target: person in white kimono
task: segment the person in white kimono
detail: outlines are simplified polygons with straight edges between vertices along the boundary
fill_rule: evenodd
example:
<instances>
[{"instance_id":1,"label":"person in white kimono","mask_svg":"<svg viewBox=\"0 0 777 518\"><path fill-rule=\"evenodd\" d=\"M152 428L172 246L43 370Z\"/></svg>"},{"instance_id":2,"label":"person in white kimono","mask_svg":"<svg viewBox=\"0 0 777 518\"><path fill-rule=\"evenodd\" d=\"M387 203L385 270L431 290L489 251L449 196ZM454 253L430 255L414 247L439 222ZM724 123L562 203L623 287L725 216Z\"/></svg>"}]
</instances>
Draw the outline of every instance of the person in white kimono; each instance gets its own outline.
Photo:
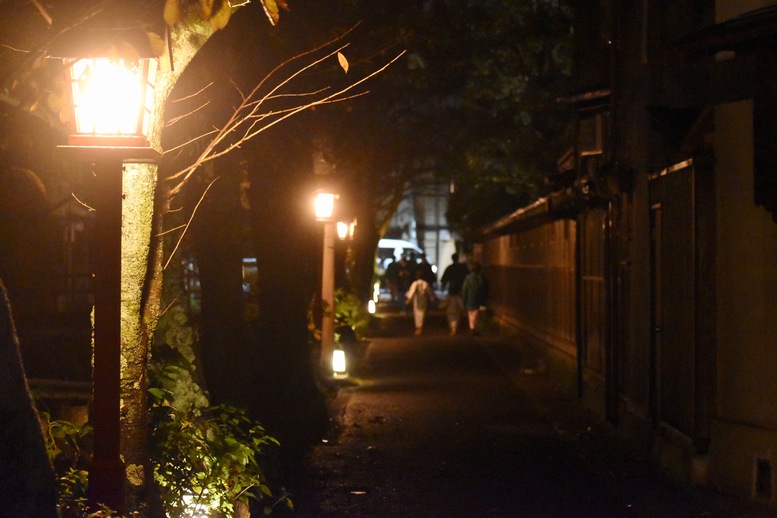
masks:
<instances>
[{"instance_id":1,"label":"person in white kimono","mask_svg":"<svg viewBox=\"0 0 777 518\"><path fill-rule=\"evenodd\" d=\"M416 278L406 293L406 306L412 302L415 325L415 334L418 335L422 334L426 312L431 302L435 300L434 292L430 284L423 277L423 270L416 270Z\"/></svg>"}]
</instances>

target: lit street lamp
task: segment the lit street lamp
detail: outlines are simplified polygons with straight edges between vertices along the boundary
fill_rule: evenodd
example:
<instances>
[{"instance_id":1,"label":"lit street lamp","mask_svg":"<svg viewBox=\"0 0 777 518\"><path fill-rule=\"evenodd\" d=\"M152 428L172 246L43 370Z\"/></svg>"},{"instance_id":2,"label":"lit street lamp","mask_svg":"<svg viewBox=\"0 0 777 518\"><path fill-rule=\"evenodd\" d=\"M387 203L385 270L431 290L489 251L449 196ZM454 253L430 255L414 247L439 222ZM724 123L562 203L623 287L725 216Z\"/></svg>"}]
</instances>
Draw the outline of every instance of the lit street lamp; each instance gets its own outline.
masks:
<instances>
[{"instance_id":1,"label":"lit street lamp","mask_svg":"<svg viewBox=\"0 0 777 518\"><path fill-rule=\"evenodd\" d=\"M320 365L324 373L333 372L334 336L334 301L335 267L335 225L334 214L336 194L320 192L316 194L315 207L316 220L324 222L322 274L322 290L321 298L322 302L321 345Z\"/></svg>"},{"instance_id":2,"label":"lit street lamp","mask_svg":"<svg viewBox=\"0 0 777 518\"><path fill-rule=\"evenodd\" d=\"M351 272L353 261L351 243L354 237L354 233L356 225L356 218L350 222L337 221L337 235L340 240L347 243L343 265L346 281L350 285ZM339 346L333 349L332 358L332 370L335 377L348 377L347 366L347 360L345 351Z\"/></svg>"},{"instance_id":3,"label":"lit street lamp","mask_svg":"<svg viewBox=\"0 0 777 518\"><path fill-rule=\"evenodd\" d=\"M357 220L355 218L350 222L339 221L337 224L337 230L338 238L346 244L345 255L343 259L343 265L346 281L350 286L351 280L351 273L353 266L353 251L351 246L354 236Z\"/></svg>"},{"instance_id":4,"label":"lit street lamp","mask_svg":"<svg viewBox=\"0 0 777 518\"><path fill-rule=\"evenodd\" d=\"M339 240L352 240L353 238L356 225L356 219L350 222L339 221L337 224L337 232Z\"/></svg>"},{"instance_id":5,"label":"lit street lamp","mask_svg":"<svg viewBox=\"0 0 777 518\"><path fill-rule=\"evenodd\" d=\"M125 470L120 455L121 306L122 208L123 191L122 186L124 163L154 162L160 154L149 145L148 135L153 109L153 87L156 59L143 58L131 62L105 57L92 57L80 59L76 57L70 63L70 92L72 96L72 121L74 126L67 145L59 147L69 158L93 164L95 187L94 207L96 211L94 242L94 340L92 420L94 427L94 448L92 464L89 468L89 498L91 505L102 503L115 510L123 509Z\"/></svg>"}]
</instances>

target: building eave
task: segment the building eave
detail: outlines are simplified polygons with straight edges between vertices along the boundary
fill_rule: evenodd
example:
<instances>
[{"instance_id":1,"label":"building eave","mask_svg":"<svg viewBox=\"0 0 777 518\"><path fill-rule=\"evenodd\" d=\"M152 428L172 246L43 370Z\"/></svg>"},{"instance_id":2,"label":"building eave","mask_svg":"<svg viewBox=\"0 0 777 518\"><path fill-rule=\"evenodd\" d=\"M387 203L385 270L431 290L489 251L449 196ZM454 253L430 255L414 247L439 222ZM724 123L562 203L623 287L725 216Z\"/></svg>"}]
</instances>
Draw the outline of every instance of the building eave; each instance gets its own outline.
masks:
<instances>
[{"instance_id":1,"label":"building eave","mask_svg":"<svg viewBox=\"0 0 777 518\"><path fill-rule=\"evenodd\" d=\"M537 227L555 220L574 217L577 212L579 197L573 188L567 188L553 193L519 209L514 212L503 217L490 224L480 228L475 234L475 241L484 241L491 238L518 232L525 229Z\"/></svg>"},{"instance_id":2,"label":"building eave","mask_svg":"<svg viewBox=\"0 0 777 518\"><path fill-rule=\"evenodd\" d=\"M736 51L769 45L773 45L777 36L777 6L771 6L755 10L691 33L676 41L677 47L693 58L728 50Z\"/></svg>"}]
</instances>

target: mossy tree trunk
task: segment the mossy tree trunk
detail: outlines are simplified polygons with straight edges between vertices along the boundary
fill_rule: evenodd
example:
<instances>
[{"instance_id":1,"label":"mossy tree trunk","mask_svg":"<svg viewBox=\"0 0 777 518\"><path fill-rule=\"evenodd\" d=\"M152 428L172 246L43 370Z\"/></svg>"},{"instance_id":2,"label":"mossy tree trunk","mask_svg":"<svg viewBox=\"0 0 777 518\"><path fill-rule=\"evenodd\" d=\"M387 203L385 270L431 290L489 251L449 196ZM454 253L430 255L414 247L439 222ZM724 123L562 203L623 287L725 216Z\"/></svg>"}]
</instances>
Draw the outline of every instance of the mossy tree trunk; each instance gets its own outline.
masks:
<instances>
[{"instance_id":1,"label":"mossy tree trunk","mask_svg":"<svg viewBox=\"0 0 777 518\"><path fill-rule=\"evenodd\" d=\"M159 509L147 509L148 504L154 507L152 469L150 464L147 390L151 343L162 300L162 261L165 254L161 237L163 216L169 209L168 185L157 178L158 169L156 164L125 164L124 183L122 253L122 358L121 411L121 453L127 469L125 508L127 512L158 513ZM164 125L164 104L170 92L187 65L213 32L211 24L193 19L179 24L173 29L172 40L173 70L158 77L155 89L157 111L151 140L154 145L161 148L161 136Z\"/></svg>"}]
</instances>

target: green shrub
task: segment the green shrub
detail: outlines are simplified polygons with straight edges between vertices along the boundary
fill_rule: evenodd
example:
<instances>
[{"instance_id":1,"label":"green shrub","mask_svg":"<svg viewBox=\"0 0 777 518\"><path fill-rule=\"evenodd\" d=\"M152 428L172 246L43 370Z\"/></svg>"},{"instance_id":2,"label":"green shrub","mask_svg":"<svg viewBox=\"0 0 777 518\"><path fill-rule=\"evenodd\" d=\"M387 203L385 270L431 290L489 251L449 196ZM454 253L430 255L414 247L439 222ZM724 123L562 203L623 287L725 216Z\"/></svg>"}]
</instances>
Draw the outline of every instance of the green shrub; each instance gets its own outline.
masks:
<instances>
[{"instance_id":1,"label":"green shrub","mask_svg":"<svg viewBox=\"0 0 777 518\"><path fill-rule=\"evenodd\" d=\"M91 452L89 446L92 437L93 427L89 424L80 425L62 420L51 420L49 412L41 412L41 417L44 427L48 455L53 465L57 477L58 503L58 508L61 518L88 516L87 498L88 476L87 467L91 459ZM110 516L109 510L104 509L101 514L94 516Z\"/></svg>"},{"instance_id":2,"label":"green shrub","mask_svg":"<svg viewBox=\"0 0 777 518\"><path fill-rule=\"evenodd\" d=\"M336 327L343 326L351 327L355 331L357 336L362 336L369 322L369 314L360 299L355 295L342 288L338 288L335 293L335 311L334 318Z\"/></svg>"},{"instance_id":3,"label":"green shrub","mask_svg":"<svg viewBox=\"0 0 777 518\"><path fill-rule=\"evenodd\" d=\"M265 514L269 514L274 506L282 504L292 508L292 503L283 490L276 498L270 489L261 464L264 452L278 444L260 425L248 418L243 410L225 405L211 406L206 393L195 379L196 368L193 347L196 337L183 310L173 308L160 322L158 340L149 369L150 389L151 447L154 478L168 516L175 518L203 514L215 517L234 516L237 501L250 506L251 500L263 503ZM88 466L91 459L92 426L88 423L82 426L65 421L51 420L48 414L42 413L47 439L47 449L58 477L59 507L61 517L86 517L116 516L111 510L104 507L98 512L90 512L87 507Z\"/></svg>"},{"instance_id":4,"label":"green shrub","mask_svg":"<svg viewBox=\"0 0 777 518\"><path fill-rule=\"evenodd\" d=\"M233 517L235 503L240 501L248 505L251 500L271 499L273 495L267 483L260 461L262 453L268 446L279 444L275 439L267 435L262 427L249 419L243 410L223 405L202 407L201 402L207 400L198 385L193 382L189 373L179 365L166 365L154 375L159 382L150 391L153 399L152 412L153 423L152 448L155 481L158 485L168 516L181 517L195 511ZM291 507L291 501L284 495L264 507L267 514L280 501ZM189 390L181 390L181 385L189 386Z\"/></svg>"},{"instance_id":5,"label":"green shrub","mask_svg":"<svg viewBox=\"0 0 777 518\"><path fill-rule=\"evenodd\" d=\"M261 426L248 418L243 410L225 405L211 406L207 395L197 381L194 348L196 334L192 332L186 315L181 307L172 307L161 320L157 330L157 339L149 372L150 384L152 431L152 459L155 481L158 487L168 515L172 517L186 516L193 511L219 516L233 516L235 502L241 502L247 505L253 500L266 502L265 514L280 503L292 507L290 499L283 493L274 500L261 465L264 450L279 445Z\"/></svg>"}]
</instances>

